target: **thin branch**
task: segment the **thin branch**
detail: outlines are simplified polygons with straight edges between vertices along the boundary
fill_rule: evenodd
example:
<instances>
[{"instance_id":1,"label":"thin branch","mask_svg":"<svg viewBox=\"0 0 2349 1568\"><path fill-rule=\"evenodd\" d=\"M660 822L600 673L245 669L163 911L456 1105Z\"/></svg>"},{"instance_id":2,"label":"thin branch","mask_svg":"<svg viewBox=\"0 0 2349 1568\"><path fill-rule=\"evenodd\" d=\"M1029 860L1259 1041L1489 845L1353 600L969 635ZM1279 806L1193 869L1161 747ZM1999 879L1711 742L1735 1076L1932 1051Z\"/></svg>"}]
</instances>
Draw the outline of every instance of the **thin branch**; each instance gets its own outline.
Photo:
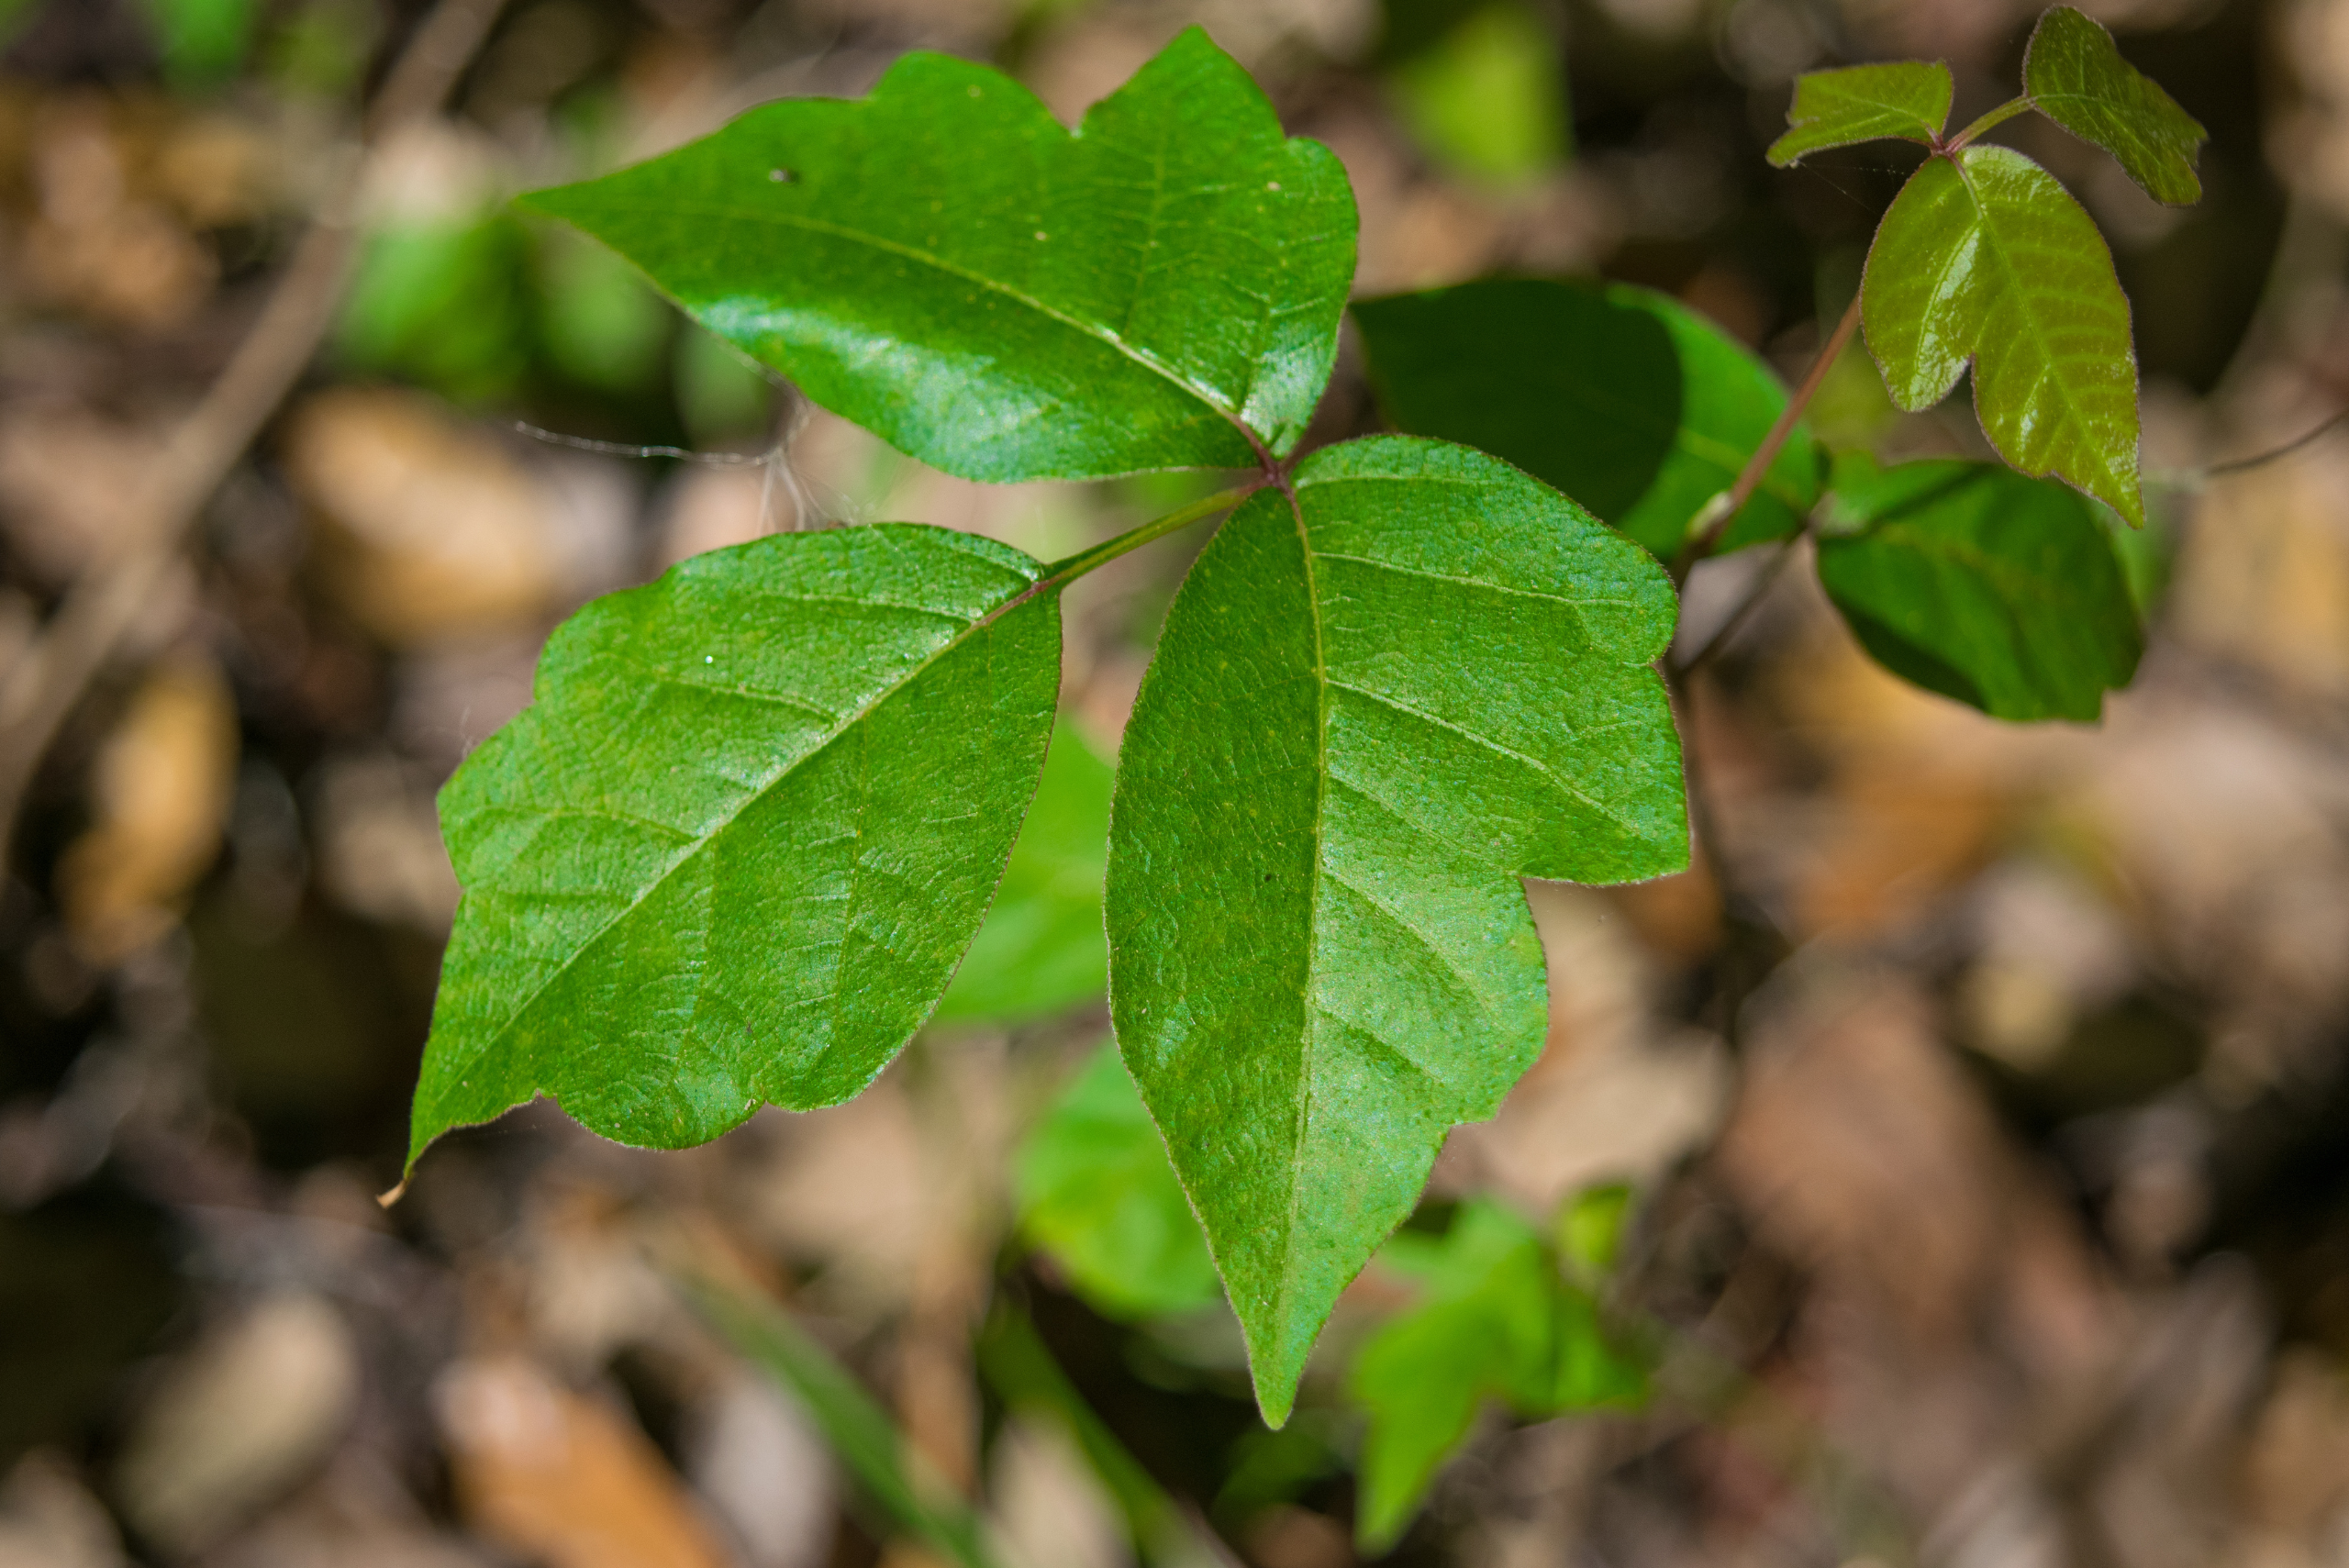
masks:
<instances>
[{"instance_id":1,"label":"thin branch","mask_svg":"<svg viewBox=\"0 0 2349 1568\"><path fill-rule=\"evenodd\" d=\"M2291 455L2310 445L2349 420L2349 406L2332 415L2299 436L2281 445L2255 454L2197 469L2173 471L2147 476L2155 484L2181 490L2194 490L2210 481L2253 470Z\"/></svg>"},{"instance_id":2,"label":"thin branch","mask_svg":"<svg viewBox=\"0 0 2349 1568\"><path fill-rule=\"evenodd\" d=\"M1776 554L1757 574L1742 598L1696 653L1674 665L1675 673L1685 675L1702 668L1731 641L1769 594L1811 530L1808 518L1799 532L1784 539Z\"/></svg>"},{"instance_id":3,"label":"thin branch","mask_svg":"<svg viewBox=\"0 0 2349 1568\"><path fill-rule=\"evenodd\" d=\"M545 444L594 453L648 460L669 459L704 466L761 466L772 462L782 451L779 443L757 453L697 450L671 445L626 443L573 435L550 429L518 419L511 426L516 432Z\"/></svg>"},{"instance_id":4,"label":"thin branch","mask_svg":"<svg viewBox=\"0 0 2349 1568\"><path fill-rule=\"evenodd\" d=\"M114 547L82 573L37 639L0 678L0 851L4 851L38 765L83 692L153 605L197 516L310 362L337 310L356 244L356 193L365 184L363 161L304 234L263 309L210 388L163 444ZM363 122L370 160L390 134L435 111L483 41L504 0L440 0L404 49Z\"/></svg>"},{"instance_id":5,"label":"thin branch","mask_svg":"<svg viewBox=\"0 0 2349 1568\"><path fill-rule=\"evenodd\" d=\"M1764 479L1791 433L1860 323L1861 297L1856 292L1842 317L1820 350L1804 378L1759 448L1752 454L1729 490L1715 496L1699 515L1693 531L1671 564L1675 582L1684 582L1696 562L1709 554Z\"/></svg>"}]
</instances>

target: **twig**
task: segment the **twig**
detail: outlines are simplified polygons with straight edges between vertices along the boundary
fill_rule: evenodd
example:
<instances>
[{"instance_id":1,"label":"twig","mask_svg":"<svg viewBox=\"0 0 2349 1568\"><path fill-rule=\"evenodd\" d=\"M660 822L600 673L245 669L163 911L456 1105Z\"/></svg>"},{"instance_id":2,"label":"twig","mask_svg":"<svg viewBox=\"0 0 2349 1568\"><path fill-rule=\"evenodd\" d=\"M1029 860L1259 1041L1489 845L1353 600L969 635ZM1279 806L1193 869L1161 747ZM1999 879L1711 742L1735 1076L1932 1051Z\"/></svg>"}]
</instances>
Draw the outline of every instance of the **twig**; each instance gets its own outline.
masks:
<instances>
[{"instance_id":1,"label":"twig","mask_svg":"<svg viewBox=\"0 0 2349 1568\"><path fill-rule=\"evenodd\" d=\"M1786 539L1772 560L1757 573L1741 600L1696 653L1674 665L1675 673L1684 676L1701 668L1725 648L1756 611L1809 534L1811 526L1807 519L1800 530Z\"/></svg>"},{"instance_id":2,"label":"twig","mask_svg":"<svg viewBox=\"0 0 2349 1568\"><path fill-rule=\"evenodd\" d=\"M703 466L763 466L774 461L779 450L775 445L757 453L698 450L672 445L627 443L578 436L552 430L518 419L511 426L516 432L545 444L594 453L648 460L665 459Z\"/></svg>"},{"instance_id":3,"label":"twig","mask_svg":"<svg viewBox=\"0 0 2349 1568\"><path fill-rule=\"evenodd\" d=\"M357 241L355 195L364 184L364 161L306 231L263 309L202 400L180 423L155 459L115 545L77 580L41 633L0 680L0 851L5 850L38 765L84 691L152 604L198 514L307 366L336 312ZM485 36L504 0L440 0L405 47L362 124L370 160L391 133L435 111Z\"/></svg>"},{"instance_id":4,"label":"twig","mask_svg":"<svg viewBox=\"0 0 2349 1568\"><path fill-rule=\"evenodd\" d=\"M1761 444L1746 462L1730 489L1709 502L1671 565L1675 582L1684 581L1696 562L1710 553L1739 512L1759 486L1787 440L1860 323L1861 296L1856 293L1844 315L1821 347L1798 387Z\"/></svg>"},{"instance_id":5,"label":"twig","mask_svg":"<svg viewBox=\"0 0 2349 1568\"><path fill-rule=\"evenodd\" d=\"M2264 466L2304 449L2349 420L2349 408L2343 408L2299 436L2277 447L2249 456L2196 469L2164 472L2147 476L2151 483L2171 489L2197 490L2212 479L2226 477Z\"/></svg>"}]
</instances>

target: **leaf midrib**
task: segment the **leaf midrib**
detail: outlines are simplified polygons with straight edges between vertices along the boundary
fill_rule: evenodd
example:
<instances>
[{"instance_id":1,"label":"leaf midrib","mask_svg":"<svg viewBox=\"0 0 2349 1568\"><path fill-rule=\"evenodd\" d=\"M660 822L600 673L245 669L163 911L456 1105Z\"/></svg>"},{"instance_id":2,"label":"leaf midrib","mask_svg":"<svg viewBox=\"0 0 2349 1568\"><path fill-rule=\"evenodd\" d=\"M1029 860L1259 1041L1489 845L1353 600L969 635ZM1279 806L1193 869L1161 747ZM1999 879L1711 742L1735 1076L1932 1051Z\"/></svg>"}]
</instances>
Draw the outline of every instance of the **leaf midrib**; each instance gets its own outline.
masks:
<instances>
[{"instance_id":1,"label":"leaf midrib","mask_svg":"<svg viewBox=\"0 0 2349 1568\"><path fill-rule=\"evenodd\" d=\"M1933 129L1912 107L1854 92L1841 93L1839 105L1857 105L1917 126L1929 140ZM1819 130L1828 124L1832 116L1823 112L1792 127L1790 130Z\"/></svg>"},{"instance_id":2,"label":"leaf midrib","mask_svg":"<svg viewBox=\"0 0 2349 1568\"><path fill-rule=\"evenodd\" d=\"M1313 544L1294 482L1284 480L1279 490L1293 519L1300 549L1307 603L1313 636L1316 717L1314 787L1316 795L1311 840L1313 884L1307 937L1305 1010L1299 1019L1301 1030L1296 1153L1292 1161L1282 1249L1281 1284L1276 1302L1275 1333L1286 1339L1299 1283L1295 1241L1299 1229L1312 1101L1313 1057L1320 1032L1309 1016L1315 1009L1324 884L1322 864L1330 773L1329 762L1329 724L1331 698Z\"/></svg>"},{"instance_id":3,"label":"leaf midrib","mask_svg":"<svg viewBox=\"0 0 2349 1568\"><path fill-rule=\"evenodd\" d=\"M1231 424L1253 445L1262 439L1243 421L1237 408L1228 406L1214 394L1105 324L1086 321L1013 286L925 250L845 225L797 215L744 209L720 204L671 203L656 208L616 200L609 207L651 217L688 215L728 218L826 234L922 264L1010 299L1085 337L1101 343L1181 390Z\"/></svg>"},{"instance_id":4,"label":"leaf midrib","mask_svg":"<svg viewBox=\"0 0 2349 1568\"><path fill-rule=\"evenodd\" d=\"M2059 370L2061 361L2051 347L2032 292L2025 287L1993 220L1991 206L1976 185L1970 161L1964 157L1952 161L1976 214L1976 227L1983 238L1983 247L1998 266L2001 287L2011 295L2031 328L2031 339L2045 370L2043 375L2059 392L2064 423L2076 446L2090 451L2107 481L2118 484L2120 478L2089 430L2074 388ZM1976 396L1978 403L1982 395L1979 371L1980 347L1978 331L1967 358L1976 363Z\"/></svg>"}]
</instances>

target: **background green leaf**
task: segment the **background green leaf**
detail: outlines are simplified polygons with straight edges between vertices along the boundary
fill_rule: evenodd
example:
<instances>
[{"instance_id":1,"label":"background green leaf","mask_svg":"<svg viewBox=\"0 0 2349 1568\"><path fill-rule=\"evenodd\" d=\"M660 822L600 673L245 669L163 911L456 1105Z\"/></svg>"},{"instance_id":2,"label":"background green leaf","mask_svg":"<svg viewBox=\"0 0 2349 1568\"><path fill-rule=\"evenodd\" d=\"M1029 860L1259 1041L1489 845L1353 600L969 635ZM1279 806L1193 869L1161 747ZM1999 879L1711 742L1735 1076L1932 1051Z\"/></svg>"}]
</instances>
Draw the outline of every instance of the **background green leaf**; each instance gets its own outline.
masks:
<instances>
[{"instance_id":1,"label":"background green leaf","mask_svg":"<svg viewBox=\"0 0 2349 1568\"><path fill-rule=\"evenodd\" d=\"M2002 457L2027 474L2056 476L2109 503L2132 524L2142 525L2136 372L2129 307L2101 236L2086 212L2043 169L2009 149L1976 145L1952 157L1931 158L1904 186L1879 226L1862 284L1865 334L1896 405L1914 412L1945 397L1972 359L1976 410L1984 431Z\"/></svg>"},{"instance_id":2,"label":"background green leaf","mask_svg":"<svg viewBox=\"0 0 2349 1568\"><path fill-rule=\"evenodd\" d=\"M1260 1405L1274 1424L1286 1418L1306 1353L1337 1295L1413 1204L1449 1127L1487 1116L1540 1051L1547 1026L1542 955L1518 876L1618 882L1681 869L1687 854L1677 739L1653 662L1670 640L1675 605L1663 568L1578 506L1492 457L1440 442L1390 436L1320 450L1295 472L1295 498L1266 489L1238 508L1200 557L1176 597L1128 728L1114 801L1107 900L1116 1035L1203 1224L1248 1341Z\"/></svg>"},{"instance_id":3,"label":"background green leaf","mask_svg":"<svg viewBox=\"0 0 2349 1568\"><path fill-rule=\"evenodd\" d=\"M1353 267L1354 209L1342 168L1324 147L1285 138L1269 104L1246 72L1193 28L1068 132L1027 89L989 68L935 54L905 56L863 101L786 100L752 110L713 137L603 179L525 196L525 205L571 221L630 258L706 326L789 376L814 399L939 469L978 480L1102 476L1147 469L1254 464L1248 429L1280 454L1301 437L1333 364L1338 320Z\"/></svg>"},{"instance_id":4,"label":"background green leaf","mask_svg":"<svg viewBox=\"0 0 2349 1568\"><path fill-rule=\"evenodd\" d=\"M1564 69L1553 30L1513 0L1497 0L1473 12L1393 70L1388 79L1407 125L1436 161L1477 183L1508 188L1534 182L1565 159L1570 135Z\"/></svg>"},{"instance_id":5,"label":"background green leaf","mask_svg":"<svg viewBox=\"0 0 2349 1568\"><path fill-rule=\"evenodd\" d=\"M988 915L936 1014L940 1020L1018 1021L1048 1016L1106 989L1108 962L1101 906L1113 773L1073 728L1064 724L1057 729L1031 806Z\"/></svg>"},{"instance_id":6,"label":"background green leaf","mask_svg":"<svg viewBox=\"0 0 2349 1568\"><path fill-rule=\"evenodd\" d=\"M414 380L462 402L478 402L511 394L529 366L531 348L526 283L529 237L510 216L484 215L391 225L368 234L336 326L335 347L349 370Z\"/></svg>"},{"instance_id":7,"label":"background green leaf","mask_svg":"<svg viewBox=\"0 0 2349 1568\"><path fill-rule=\"evenodd\" d=\"M1953 80L1947 66L1938 62L1907 61L1865 65L1808 73L1798 78L1787 117L1789 128L1766 151L1773 165L1785 168L1808 154L1823 149L1890 138L1934 143L1944 131L1953 96Z\"/></svg>"},{"instance_id":8,"label":"background green leaf","mask_svg":"<svg viewBox=\"0 0 2349 1568\"><path fill-rule=\"evenodd\" d=\"M446 957L412 1119L411 1160L437 1134L549 1093L594 1131L633 1144L674 1148L716 1138L767 1101L800 1109L843 1100L863 1088L928 1016L982 918L1041 766L1054 712L1060 662L1057 595L1033 590L1042 568L1008 546L942 528L893 524L772 538L691 558L652 584L597 600L557 630L540 661L533 705L476 751L441 792L441 818L463 895Z\"/></svg>"},{"instance_id":9,"label":"background green leaf","mask_svg":"<svg viewBox=\"0 0 2349 1568\"><path fill-rule=\"evenodd\" d=\"M2061 484L2025 477L1995 464L1934 461L1906 463L1872 474L1861 463L1840 471L1817 561L1821 582L1859 639L1880 662L1916 684L2009 720L2096 719L2105 689L2124 686L2132 675L2143 646L2136 611L2097 505Z\"/></svg>"},{"instance_id":10,"label":"background green leaf","mask_svg":"<svg viewBox=\"0 0 2349 1568\"><path fill-rule=\"evenodd\" d=\"M177 86L187 88L216 84L237 71L242 62L251 39L258 8L255 0L144 0L144 7L155 27L166 73Z\"/></svg>"},{"instance_id":11,"label":"background green leaf","mask_svg":"<svg viewBox=\"0 0 2349 1568\"><path fill-rule=\"evenodd\" d=\"M1053 1257L1086 1300L1112 1318L1138 1318L1185 1312L1216 1301L1219 1289L1211 1257L1171 1164L1163 1140L1115 1047L1105 1044L1075 1077L1021 1147L1015 1168L1021 1227L1028 1237Z\"/></svg>"},{"instance_id":12,"label":"background green leaf","mask_svg":"<svg viewBox=\"0 0 2349 1568\"><path fill-rule=\"evenodd\" d=\"M1492 281L1357 303L1354 309L1384 411L1401 428L1479 448L1507 460L1561 491L1665 560L1677 550L1689 521L1711 496L1728 488L1784 408L1787 392L1773 373L1717 327L1666 296L1633 286L1526 279ZM1821 477L1815 444L1800 425L1722 542L1729 550L1793 532L1818 495Z\"/></svg>"},{"instance_id":13,"label":"background green leaf","mask_svg":"<svg viewBox=\"0 0 2349 1568\"><path fill-rule=\"evenodd\" d=\"M1489 1200L1477 1200L1461 1209L1440 1248L1427 1249L1413 1272L1423 1284L1423 1298L1366 1339L1348 1372L1347 1393L1369 1413L1358 1473L1358 1534L1365 1550L1377 1552L1392 1546L1424 1497L1440 1466L1465 1438L1481 1406L1497 1398L1529 1419L1601 1407L1636 1407L1646 1400L1647 1378L1641 1362L1609 1342L1591 1298L1562 1278L1555 1260L1523 1219Z\"/></svg>"},{"instance_id":14,"label":"background green leaf","mask_svg":"<svg viewBox=\"0 0 2349 1568\"><path fill-rule=\"evenodd\" d=\"M2073 134L2109 151L2134 182L2157 200L2175 206L2199 202L2202 191L2195 163L2207 133L2161 86L2123 60L2106 28L2070 6L2055 6L2044 14L2034 29L2024 61L2024 86L2032 106Z\"/></svg>"},{"instance_id":15,"label":"background green leaf","mask_svg":"<svg viewBox=\"0 0 2349 1568\"><path fill-rule=\"evenodd\" d=\"M550 226L538 269L537 325L551 361L565 374L584 385L623 395L649 383L657 373L675 317L636 271L607 249Z\"/></svg>"}]
</instances>

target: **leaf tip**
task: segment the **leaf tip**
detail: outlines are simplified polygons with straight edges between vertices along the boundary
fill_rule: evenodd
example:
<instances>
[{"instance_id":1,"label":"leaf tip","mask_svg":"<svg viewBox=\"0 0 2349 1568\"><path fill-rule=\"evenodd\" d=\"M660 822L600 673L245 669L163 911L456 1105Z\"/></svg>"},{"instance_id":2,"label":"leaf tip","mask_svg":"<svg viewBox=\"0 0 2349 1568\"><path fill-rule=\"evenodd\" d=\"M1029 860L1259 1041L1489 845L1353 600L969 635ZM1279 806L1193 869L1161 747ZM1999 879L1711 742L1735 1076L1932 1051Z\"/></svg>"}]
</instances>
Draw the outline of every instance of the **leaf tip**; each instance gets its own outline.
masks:
<instances>
[{"instance_id":1,"label":"leaf tip","mask_svg":"<svg viewBox=\"0 0 2349 1568\"><path fill-rule=\"evenodd\" d=\"M1269 1429L1281 1430L1293 1414L1304 1368L1304 1352L1281 1342L1284 1338L1278 1325L1252 1325L1243 1313L1241 1320L1247 1348L1252 1386L1263 1421ZM1235 1299L1232 1304L1237 1312L1241 1304Z\"/></svg>"}]
</instances>

